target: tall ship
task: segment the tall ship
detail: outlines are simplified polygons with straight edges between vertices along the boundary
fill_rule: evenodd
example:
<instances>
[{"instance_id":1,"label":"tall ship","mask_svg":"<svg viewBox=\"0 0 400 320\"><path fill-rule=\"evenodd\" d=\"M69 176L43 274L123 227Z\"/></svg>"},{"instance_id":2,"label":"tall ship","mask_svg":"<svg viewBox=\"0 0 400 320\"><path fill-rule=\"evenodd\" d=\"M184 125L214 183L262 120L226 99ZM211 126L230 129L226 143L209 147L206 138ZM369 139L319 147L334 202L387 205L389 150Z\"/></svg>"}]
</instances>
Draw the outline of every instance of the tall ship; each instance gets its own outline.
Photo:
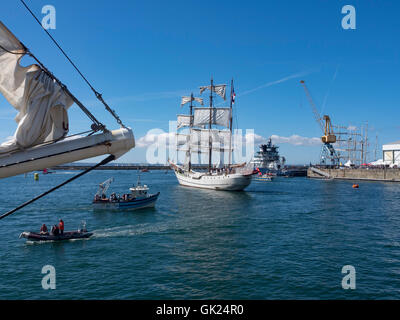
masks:
<instances>
[{"instance_id":1,"label":"tall ship","mask_svg":"<svg viewBox=\"0 0 400 320\"><path fill-rule=\"evenodd\" d=\"M232 164L232 129L233 122L232 111L232 107L235 101L235 96L232 79L231 85L230 108L214 107L214 101L218 96L226 101L226 84L214 85L212 78L210 85L200 87L200 94L207 90L210 92L209 101L209 107L197 107L193 105L193 101L203 105L203 98L191 96L182 97L181 107L190 102L189 115L178 115L177 120L177 152L185 151L185 160L183 165L179 165L170 161L170 164L174 171L179 183L183 186L217 190L224 190L239 191L244 189L251 183L252 169L248 168L245 163L239 164ZM208 154L208 168L204 171L194 170L192 163L192 155L196 154L200 156L205 153ZM220 157L220 163L217 165L212 163L213 156L217 153ZM225 155L228 155L228 163L225 165L221 159L225 160Z\"/></svg>"},{"instance_id":2,"label":"tall ship","mask_svg":"<svg viewBox=\"0 0 400 320\"><path fill-rule=\"evenodd\" d=\"M285 158L279 155L278 146L274 145L271 138L269 138L267 144L260 145L259 150L255 155L251 163L254 165L254 169L258 170L262 173L274 173L279 174L283 168L285 163Z\"/></svg>"}]
</instances>

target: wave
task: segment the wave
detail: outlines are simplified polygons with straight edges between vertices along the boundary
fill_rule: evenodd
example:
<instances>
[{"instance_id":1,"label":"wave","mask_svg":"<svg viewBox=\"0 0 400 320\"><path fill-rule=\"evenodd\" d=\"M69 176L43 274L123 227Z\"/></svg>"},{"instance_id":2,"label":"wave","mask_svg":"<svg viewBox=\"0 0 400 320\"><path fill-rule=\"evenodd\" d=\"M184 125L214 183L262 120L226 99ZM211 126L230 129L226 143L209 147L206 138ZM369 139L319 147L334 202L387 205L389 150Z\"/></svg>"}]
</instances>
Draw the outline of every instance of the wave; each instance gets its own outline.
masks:
<instances>
[{"instance_id":1,"label":"wave","mask_svg":"<svg viewBox=\"0 0 400 320\"><path fill-rule=\"evenodd\" d=\"M95 230L93 232L94 234L92 238L101 238L116 237L120 237L135 236L150 233L157 233L165 231L169 228L165 225L151 225L147 226L139 225L128 225L126 226L121 226L103 229Z\"/></svg>"}]
</instances>

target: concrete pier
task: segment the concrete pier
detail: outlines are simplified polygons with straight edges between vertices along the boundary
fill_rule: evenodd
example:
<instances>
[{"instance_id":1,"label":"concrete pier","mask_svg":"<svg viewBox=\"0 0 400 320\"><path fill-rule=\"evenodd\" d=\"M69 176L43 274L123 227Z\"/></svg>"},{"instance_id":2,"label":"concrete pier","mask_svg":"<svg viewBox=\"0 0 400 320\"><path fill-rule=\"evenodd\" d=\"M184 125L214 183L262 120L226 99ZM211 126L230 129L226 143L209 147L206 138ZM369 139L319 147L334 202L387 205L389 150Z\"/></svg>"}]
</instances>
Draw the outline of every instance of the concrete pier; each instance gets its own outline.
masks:
<instances>
[{"instance_id":1,"label":"concrete pier","mask_svg":"<svg viewBox=\"0 0 400 320\"><path fill-rule=\"evenodd\" d=\"M353 180L358 180L381 181L396 182L400 182L400 168L346 168L334 169L324 168L318 167L318 171L326 173L329 177L334 179ZM327 177L319 173L308 168L307 173L307 177L312 178L319 178L323 179Z\"/></svg>"}]
</instances>

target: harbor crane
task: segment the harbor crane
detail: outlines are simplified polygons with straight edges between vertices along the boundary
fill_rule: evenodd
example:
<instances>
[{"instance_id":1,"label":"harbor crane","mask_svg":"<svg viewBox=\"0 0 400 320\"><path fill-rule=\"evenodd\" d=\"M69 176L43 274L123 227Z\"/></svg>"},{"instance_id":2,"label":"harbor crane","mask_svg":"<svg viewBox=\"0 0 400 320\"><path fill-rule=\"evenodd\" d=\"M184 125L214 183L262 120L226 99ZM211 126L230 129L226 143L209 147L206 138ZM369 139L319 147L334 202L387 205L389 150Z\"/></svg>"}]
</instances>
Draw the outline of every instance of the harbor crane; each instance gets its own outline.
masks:
<instances>
[{"instance_id":1,"label":"harbor crane","mask_svg":"<svg viewBox=\"0 0 400 320\"><path fill-rule=\"evenodd\" d=\"M333 131L333 127L329 115L324 115L322 119L317 109L310 93L306 85L304 80L299 81L302 85L306 93L308 99L316 121L320 127L323 133L321 140L323 144L321 151L321 155L320 162L321 164L326 165L328 160L330 160L331 164L335 166L339 164L340 160L338 155L336 151L333 146L333 143L336 143L336 136Z\"/></svg>"}]
</instances>

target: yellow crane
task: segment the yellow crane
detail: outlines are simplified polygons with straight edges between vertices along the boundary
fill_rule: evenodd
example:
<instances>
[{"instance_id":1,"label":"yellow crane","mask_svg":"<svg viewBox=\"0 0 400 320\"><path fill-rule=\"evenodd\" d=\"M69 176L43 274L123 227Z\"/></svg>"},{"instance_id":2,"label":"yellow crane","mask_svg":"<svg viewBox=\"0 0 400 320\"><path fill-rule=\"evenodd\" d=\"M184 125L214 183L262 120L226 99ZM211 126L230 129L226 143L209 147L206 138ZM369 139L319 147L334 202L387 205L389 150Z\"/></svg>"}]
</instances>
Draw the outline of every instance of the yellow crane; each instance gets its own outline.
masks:
<instances>
[{"instance_id":1,"label":"yellow crane","mask_svg":"<svg viewBox=\"0 0 400 320\"><path fill-rule=\"evenodd\" d=\"M319 125L324 135L321 138L323 145L321 153L321 164L326 164L326 160L330 159L333 166L339 164L339 157L336 152L332 144L336 142L336 136L333 131L333 127L329 115L324 115L322 120L310 93L306 85L304 80L299 81L302 85L306 93L308 99L316 121Z\"/></svg>"},{"instance_id":2,"label":"yellow crane","mask_svg":"<svg viewBox=\"0 0 400 320\"><path fill-rule=\"evenodd\" d=\"M324 134L321 138L322 142L325 143L335 143L336 141L336 137L333 132L331 121L329 116L324 114L323 119L325 122L324 130Z\"/></svg>"}]
</instances>

